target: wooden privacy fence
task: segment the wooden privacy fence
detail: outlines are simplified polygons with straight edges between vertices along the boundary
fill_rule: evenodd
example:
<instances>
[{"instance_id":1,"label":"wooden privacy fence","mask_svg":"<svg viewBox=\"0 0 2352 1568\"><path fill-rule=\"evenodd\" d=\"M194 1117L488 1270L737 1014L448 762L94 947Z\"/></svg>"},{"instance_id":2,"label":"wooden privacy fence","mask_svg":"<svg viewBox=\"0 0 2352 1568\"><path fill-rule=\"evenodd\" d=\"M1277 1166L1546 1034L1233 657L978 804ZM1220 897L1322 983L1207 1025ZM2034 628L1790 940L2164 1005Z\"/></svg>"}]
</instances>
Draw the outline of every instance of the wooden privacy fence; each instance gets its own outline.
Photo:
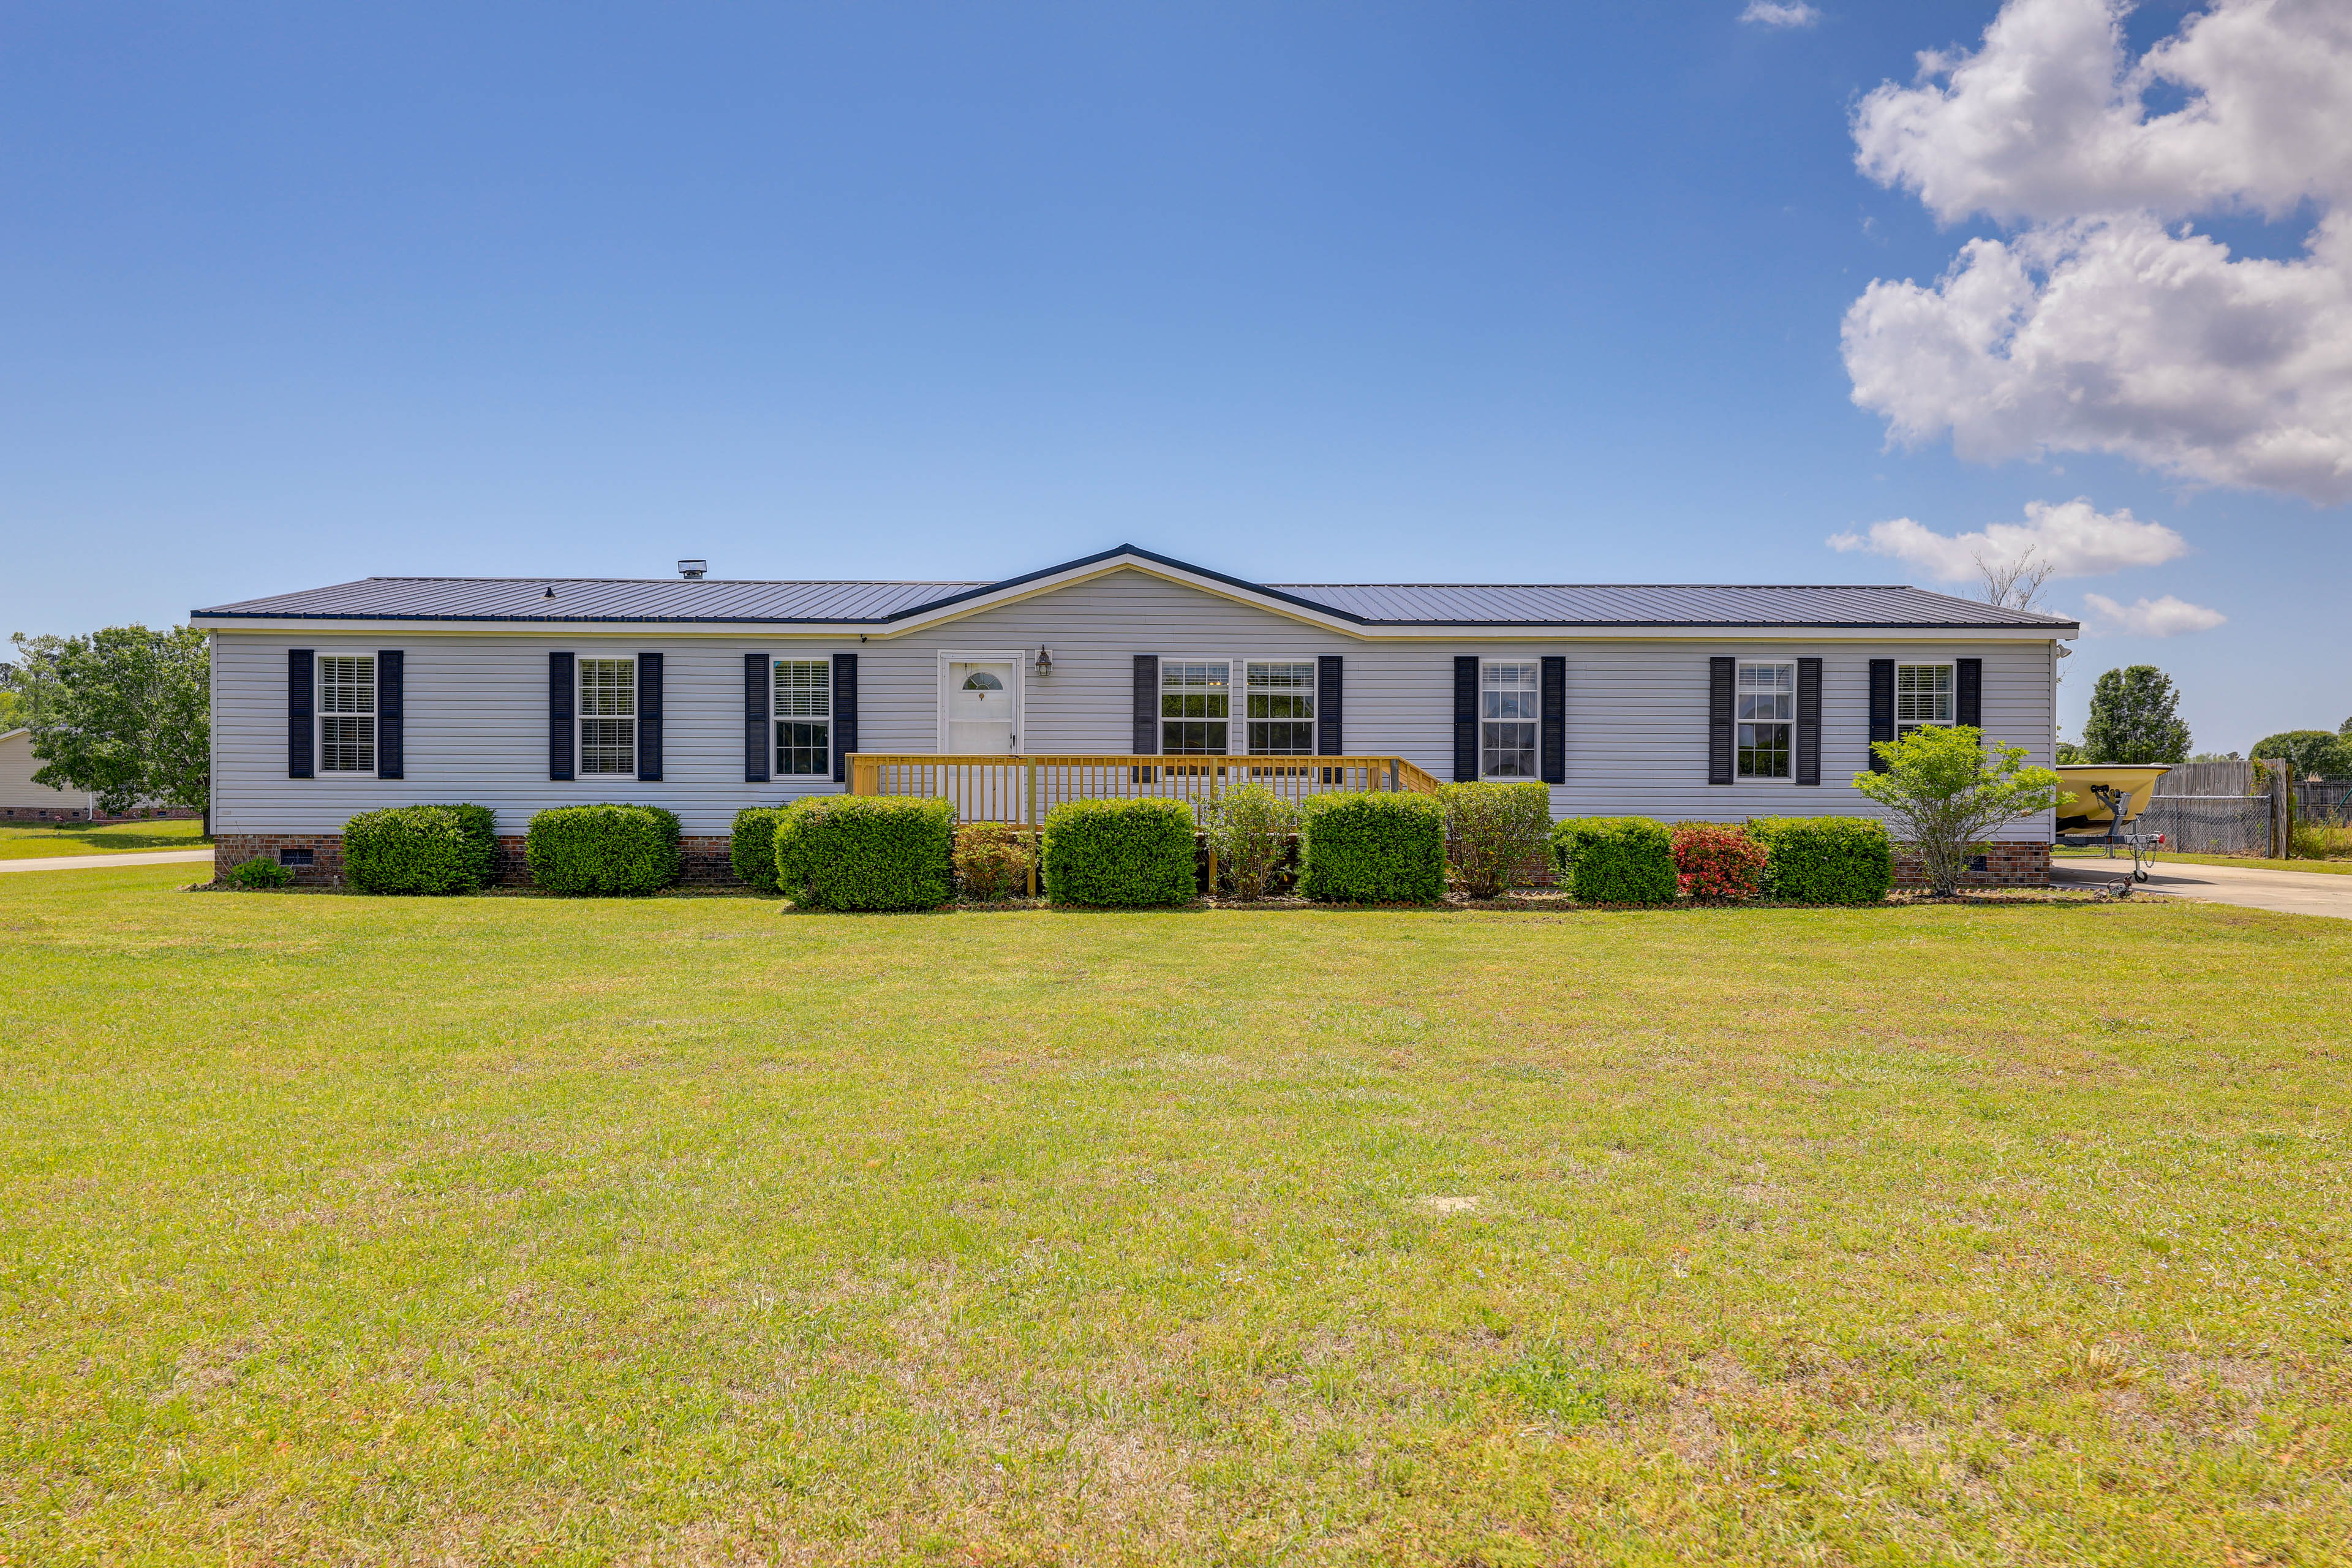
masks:
<instances>
[{"instance_id":1,"label":"wooden privacy fence","mask_svg":"<svg viewBox=\"0 0 2352 1568\"><path fill-rule=\"evenodd\" d=\"M1257 784L1293 802L1336 791L1401 791L1435 794L1439 781L1403 758L1386 756L992 755L857 753L848 757L850 794L860 795L917 795L950 799L961 821L1000 821L1038 827L1055 806L1073 800L1166 798L1186 801L1195 811L1240 788Z\"/></svg>"}]
</instances>

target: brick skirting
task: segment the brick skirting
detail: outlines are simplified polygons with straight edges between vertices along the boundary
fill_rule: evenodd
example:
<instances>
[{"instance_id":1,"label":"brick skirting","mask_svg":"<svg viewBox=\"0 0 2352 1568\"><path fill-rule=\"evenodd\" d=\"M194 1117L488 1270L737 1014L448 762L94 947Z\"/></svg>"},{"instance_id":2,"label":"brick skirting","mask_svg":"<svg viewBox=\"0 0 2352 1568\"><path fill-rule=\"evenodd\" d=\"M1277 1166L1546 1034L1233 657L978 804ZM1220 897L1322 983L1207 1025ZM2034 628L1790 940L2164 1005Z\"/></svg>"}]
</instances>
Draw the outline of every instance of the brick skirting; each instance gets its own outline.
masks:
<instances>
[{"instance_id":1,"label":"brick skirting","mask_svg":"<svg viewBox=\"0 0 2352 1568\"><path fill-rule=\"evenodd\" d=\"M1987 846L1984 870L1971 869L1963 878L1963 887L2049 887L2052 859L2050 844L2001 842ZM1927 885L1921 861L1899 844L1896 847L1896 887L1915 889Z\"/></svg>"},{"instance_id":2,"label":"brick skirting","mask_svg":"<svg viewBox=\"0 0 2352 1568\"><path fill-rule=\"evenodd\" d=\"M275 858L293 871L297 886L331 886L340 884L344 868L341 834L220 834L215 837L216 878L257 856ZM684 836L680 841L686 886L738 886L731 869L730 840L726 837ZM530 887L524 837L501 835L498 837L499 861L494 879L499 886Z\"/></svg>"}]
</instances>

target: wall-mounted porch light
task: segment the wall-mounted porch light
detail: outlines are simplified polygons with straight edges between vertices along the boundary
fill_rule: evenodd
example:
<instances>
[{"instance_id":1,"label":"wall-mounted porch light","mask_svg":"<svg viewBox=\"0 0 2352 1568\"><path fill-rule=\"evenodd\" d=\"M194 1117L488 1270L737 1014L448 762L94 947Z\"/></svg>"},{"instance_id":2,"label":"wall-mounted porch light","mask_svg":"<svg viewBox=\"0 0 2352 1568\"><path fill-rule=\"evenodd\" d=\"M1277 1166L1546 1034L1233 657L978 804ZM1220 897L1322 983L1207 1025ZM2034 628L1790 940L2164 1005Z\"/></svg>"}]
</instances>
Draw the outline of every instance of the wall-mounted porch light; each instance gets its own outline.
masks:
<instances>
[{"instance_id":1,"label":"wall-mounted porch light","mask_svg":"<svg viewBox=\"0 0 2352 1568\"><path fill-rule=\"evenodd\" d=\"M1050 674L1054 662L1052 652L1049 647L1041 646L1036 654L1034 667L1041 676Z\"/></svg>"}]
</instances>

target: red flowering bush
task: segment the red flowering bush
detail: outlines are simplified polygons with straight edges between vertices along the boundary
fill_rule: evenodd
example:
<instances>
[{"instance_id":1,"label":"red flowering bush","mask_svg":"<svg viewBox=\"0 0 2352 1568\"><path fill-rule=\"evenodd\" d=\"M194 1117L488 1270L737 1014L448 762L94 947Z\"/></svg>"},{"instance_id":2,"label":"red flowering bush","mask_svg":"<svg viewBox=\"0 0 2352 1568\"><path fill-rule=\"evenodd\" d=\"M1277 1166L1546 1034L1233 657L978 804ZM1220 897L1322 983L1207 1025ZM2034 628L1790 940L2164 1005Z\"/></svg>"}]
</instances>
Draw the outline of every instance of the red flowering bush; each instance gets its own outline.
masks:
<instances>
[{"instance_id":1,"label":"red flowering bush","mask_svg":"<svg viewBox=\"0 0 2352 1568\"><path fill-rule=\"evenodd\" d=\"M1768 856L1767 847L1738 826L1691 823L1675 826L1671 837L1680 892L1697 900L1717 900L1753 899L1757 894Z\"/></svg>"}]
</instances>

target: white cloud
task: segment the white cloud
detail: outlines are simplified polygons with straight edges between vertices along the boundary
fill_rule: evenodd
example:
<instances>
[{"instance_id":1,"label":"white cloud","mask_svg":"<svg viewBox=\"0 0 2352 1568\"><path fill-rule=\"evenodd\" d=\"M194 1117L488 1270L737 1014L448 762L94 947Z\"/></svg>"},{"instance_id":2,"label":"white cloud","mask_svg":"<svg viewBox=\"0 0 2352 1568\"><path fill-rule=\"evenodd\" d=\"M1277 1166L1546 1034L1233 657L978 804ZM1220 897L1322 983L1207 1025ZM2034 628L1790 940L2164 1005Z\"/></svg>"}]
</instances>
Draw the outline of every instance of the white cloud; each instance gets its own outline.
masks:
<instances>
[{"instance_id":1,"label":"white cloud","mask_svg":"<svg viewBox=\"0 0 2352 1568\"><path fill-rule=\"evenodd\" d=\"M2143 596L2128 606L2101 595L2091 593L2084 596L2092 618L2088 629L2092 635L2129 635L2160 637L2210 629L2225 623L2228 617L2212 608L2189 603L2169 595L2153 600Z\"/></svg>"},{"instance_id":2,"label":"white cloud","mask_svg":"<svg viewBox=\"0 0 2352 1568\"><path fill-rule=\"evenodd\" d=\"M1958 535L1939 534L1908 517L1876 522L1862 532L1844 532L1826 541L1841 552L1863 551L1900 560L1937 580L1953 581L1978 576L1979 563L2007 563L2027 559L2048 567L2052 577L2086 577L2171 561L2188 552L2187 541L2168 526L2136 519L2127 508L2102 514L2084 498L2063 503L2027 502L2024 523L1998 523Z\"/></svg>"},{"instance_id":3,"label":"white cloud","mask_svg":"<svg viewBox=\"0 0 2352 1568\"><path fill-rule=\"evenodd\" d=\"M1771 27L1789 28L1810 26L1820 19L1821 12L1802 0L1784 4L1780 0L1750 0L1738 20Z\"/></svg>"},{"instance_id":4,"label":"white cloud","mask_svg":"<svg viewBox=\"0 0 2352 1568\"><path fill-rule=\"evenodd\" d=\"M1846 314L1843 342L1856 403L1883 415L1898 440L1951 439L1961 456L1989 461L2056 449L2110 451L2194 481L2273 488L2325 503L2352 500L2352 7L2338 0L2219 0L2135 63L2126 54L2117 0L2009 0L1974 54L1922 56L1919 82L1871 92L1853 117L1859 167L1881 183L1910 188L1946 222L1980 215L2028 226L2013 237L1972 239L1935 285L1874 280ZM2317 216L2303 255L2292 260L2241 259L2181 220L2231 210L2288 215L2305 202ZM2182 108L2151 115L2142 97L2153 88L2186 92Z\"/></svg>"}]
</instances>

